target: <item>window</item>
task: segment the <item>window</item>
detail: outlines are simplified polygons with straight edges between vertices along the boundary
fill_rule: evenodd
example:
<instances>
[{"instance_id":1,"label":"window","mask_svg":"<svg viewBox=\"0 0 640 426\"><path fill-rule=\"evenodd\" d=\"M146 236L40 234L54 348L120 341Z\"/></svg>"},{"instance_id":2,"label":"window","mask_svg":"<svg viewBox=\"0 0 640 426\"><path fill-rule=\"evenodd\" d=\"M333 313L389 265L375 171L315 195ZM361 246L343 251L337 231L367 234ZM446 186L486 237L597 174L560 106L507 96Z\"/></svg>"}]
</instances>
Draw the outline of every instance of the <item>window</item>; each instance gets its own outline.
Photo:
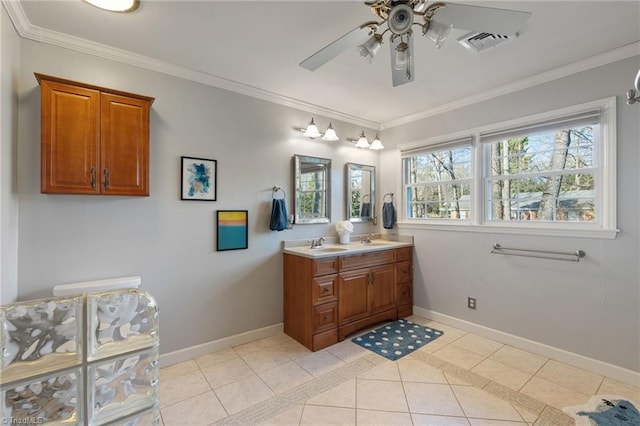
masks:
<instances>
[{"instance_id":1,"label":"window","mask_svg":"<svg viewBox=\"0 0 640 426\"><path fill-rule=\"evenodd\" d=\"M407 205L407 214L408 218L447 219L469 219L471 215L471 206L470 199L472 176L472 159L471 138L465 140L450 143L416 153L412 153L404 159L405 181L405 190Z\"/></svg>"},{"instance_id":2,"label":"window","mask_svg":"<svg viewBox=\"0 0 640 426\"><path fill-rule=\"evenodd\" d=\"M402 148L404 203L404 225L469 226L480 231L513 230L539 233L544 229L551 230L550 234L559 235L557 230L566 231L563 235L593 236L606 230L605 238L615 238L615 184L616 180L615 159L615 97L481 128L458 134L418 146Z\"/></svg>"},{"instance_id":3,"label":"window","mask_svg":"<svg viewBox=\"0 0 640 426\"><path fill-rule=\"evenodd\" d=\"M600 114L598 109L524 128L520 128L480 135L490 167L485 177L485 195L488 221L493 221L597 222L595 192L597 178L597 159L595 153L599 128Z\"/></svg>"}]
</instances>

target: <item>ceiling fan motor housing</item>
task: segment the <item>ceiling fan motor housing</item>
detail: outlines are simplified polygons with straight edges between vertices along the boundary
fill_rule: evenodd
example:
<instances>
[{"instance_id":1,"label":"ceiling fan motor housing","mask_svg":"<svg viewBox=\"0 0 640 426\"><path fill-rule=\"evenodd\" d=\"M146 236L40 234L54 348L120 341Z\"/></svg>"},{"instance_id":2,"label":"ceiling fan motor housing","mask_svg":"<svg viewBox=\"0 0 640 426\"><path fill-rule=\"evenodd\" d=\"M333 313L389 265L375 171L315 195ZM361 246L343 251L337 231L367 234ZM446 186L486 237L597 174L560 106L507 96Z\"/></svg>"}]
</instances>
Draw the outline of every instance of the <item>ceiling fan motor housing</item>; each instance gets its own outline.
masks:
<instances>
[{"instance_id":1,"label":"ceiling fan motor housing","mask_svg":"<svg viewBox=\"0 0 640 426\"><path fill-rule=\"evenodd\" d=\"M414 17L413 10L408 4L397 4L389 11L388 18L388 26L391 32L395 34L400 35L405 34L412 26Z\"/></svg>"}]
</instances>

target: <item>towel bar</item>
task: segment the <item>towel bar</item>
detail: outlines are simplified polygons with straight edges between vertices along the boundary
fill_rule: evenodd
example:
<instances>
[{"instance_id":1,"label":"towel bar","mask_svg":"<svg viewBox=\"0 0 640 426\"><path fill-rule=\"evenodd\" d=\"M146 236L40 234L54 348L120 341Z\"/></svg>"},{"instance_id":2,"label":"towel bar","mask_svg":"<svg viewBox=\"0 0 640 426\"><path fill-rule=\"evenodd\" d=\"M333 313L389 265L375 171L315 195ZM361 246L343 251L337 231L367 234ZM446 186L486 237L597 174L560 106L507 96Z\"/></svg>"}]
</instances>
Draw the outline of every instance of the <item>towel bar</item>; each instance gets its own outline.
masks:
<instances>
[{"instance_id":1,"label":"towel bar","mask_svg":"<svg viewBox=\"0 0 640 426\"><path fill-rule=\"evenodd\" d=\"M499 244L495 243L491 251L491 254L498 254L514 256L529 257L546 259L557 260L572 261L579 262L581 258L585 257L586 253L581 250L577 250L574 252L563 252L543 250L527 249L511 248L503 247ZM508 251L517 252L521 253L509 253Z\"/></svg>"}]
</instances>

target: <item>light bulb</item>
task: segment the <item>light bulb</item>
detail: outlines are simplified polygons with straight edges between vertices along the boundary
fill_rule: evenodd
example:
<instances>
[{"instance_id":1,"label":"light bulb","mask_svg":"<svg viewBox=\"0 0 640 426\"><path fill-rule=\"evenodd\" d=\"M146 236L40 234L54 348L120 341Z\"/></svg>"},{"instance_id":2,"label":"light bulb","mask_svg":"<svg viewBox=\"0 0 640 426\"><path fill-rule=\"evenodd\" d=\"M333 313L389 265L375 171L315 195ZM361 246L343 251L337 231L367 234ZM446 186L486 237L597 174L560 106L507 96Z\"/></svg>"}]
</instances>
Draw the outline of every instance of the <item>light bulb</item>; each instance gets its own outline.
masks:
<instances>
[{"instance_id":1,"label":"light bulb","mask_svg":"<svg viewBox=\"0 0 640 426\"><path fill-rule=\"evenodd\" d=\"M407 42L402 42L395 48L395 59L394 68L401 71L407 69L409 62L409 50Z\"/></svg>"},{"instance_id":2,"label":"light bulb","mask_svg":"<svg viewBox=\"0 0 640 426\"><path fill-rule=\"evenodd\" d=\"M362 44L357 47L359 51L361 56L369 63L371 63L377 52L380 48L382 43L382 36L378 34L374 34L366 41Z\"/></svg>"},{"instance_id":3,"label":"light bulb","mask_svg":"<svg viewBox=\"0 0 640 426\"><path fill-rule=\"evenodd\" d=\"M322 139L326 141L335 141L339 140L339 138L336 133L332 126L332 124L330 123Z\"/></svg>"},{"instance_id":4,"label":"light bulb","mask_svg":"<svg viewBox=\"0 0 640 426\"><path fill-rule=\"evenodd\" d=\"M368 148L370 145L364 133L364 131L363 130L358 140L357 141L355 146L359 148Z\"/></svg>"},{"instance_id":5,"label":"light bulb","mask_svg":"<svg viewBox=\"0 0 640 426\"><path fill-rule=\"evenodd\" d=\"M92 5L105 10L117 12L131 12L135 10L139 7L139 0L83 0Z\"/></svg>"},{"instance_id":6,"label":"light bulb","mask_svg":"<svg viewBox=\"0 0 640 426\"><path fill-rule=\"evenodd\" d=\"M433 42L438 49L441 47L449 34L453 26L451 25L447 25L437 22L433 21L429 21L423 25L423 35Z\"/></svg>"},{"instance_id":7,"label":"light bulb","mask_svg":"<svg viewBox=\"0 0 640 426\"><path fill-rule=\"evenodd\" d=\"M321 134L316 126L313 118L312 118L303 135L312 139L316 138L321 136Z\"/></svg>"},{"instance_id":8,"label":"light bulb","mask_svg":"<svg viewBox=\"0 0 640 426\"><path fill-rule=\"evenodd\" d=\"M378 134L377 133L369 148L373 150L380 150L385 148L379 138Z\"/></svg>"}]
</instances>

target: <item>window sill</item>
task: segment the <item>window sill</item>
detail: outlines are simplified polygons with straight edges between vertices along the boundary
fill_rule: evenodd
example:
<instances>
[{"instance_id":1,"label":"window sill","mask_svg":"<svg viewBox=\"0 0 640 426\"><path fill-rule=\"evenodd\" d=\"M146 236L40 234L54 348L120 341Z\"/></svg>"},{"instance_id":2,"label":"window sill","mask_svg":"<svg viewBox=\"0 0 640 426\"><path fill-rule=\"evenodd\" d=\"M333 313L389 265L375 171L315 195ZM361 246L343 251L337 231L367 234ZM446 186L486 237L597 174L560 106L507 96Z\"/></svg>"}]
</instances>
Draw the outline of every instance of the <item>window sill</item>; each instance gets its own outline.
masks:
<instances>
[{"instance_id":1,"label":"window sill","mask_svg":"<svg viewBox=\"0 0 640 426\"><path fill-rule=\"evenodd\" d=\"M619 231L618 229L583 228L577 229L557 228L541 226L522 227L508 226L480 225L472 224L468 222L464 223L427 222L423 221L406 221L397 223L398 229L415 229L480 233L505 234L538 236L559 237L592 238L593 239L615 239Z\"/></svg>"}]
</instances>

